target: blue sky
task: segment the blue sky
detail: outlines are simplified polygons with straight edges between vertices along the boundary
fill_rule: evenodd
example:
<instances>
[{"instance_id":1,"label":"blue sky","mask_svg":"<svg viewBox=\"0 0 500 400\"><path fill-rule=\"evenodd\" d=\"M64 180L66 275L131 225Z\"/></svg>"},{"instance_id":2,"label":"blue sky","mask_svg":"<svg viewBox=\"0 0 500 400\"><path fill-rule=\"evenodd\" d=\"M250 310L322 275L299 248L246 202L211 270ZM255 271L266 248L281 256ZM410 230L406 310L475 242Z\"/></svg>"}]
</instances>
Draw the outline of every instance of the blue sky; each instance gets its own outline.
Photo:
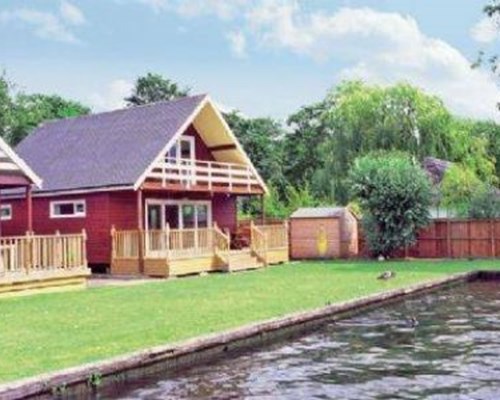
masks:
<instances>
[{"instance_id":1,"label":"blue sky","mask_svg":"<svg viewBox=\"0 0 500 400\"><path fill-rule=\"evenodd\" d=\"M483 18L481 0L340 0L334 1L234 0L230 1L204 0L22 0L2 0L0 4L0 64L21 89L28 92L56 93L88 103L97 111L120 107L135 78L148 71L157 72L192 88L193 93L207 92L222 105L238 109L248 115L284 118L304 104L321 99L330 87L344 79L360 78L372 83L387 84L406 80L442 97L455 114L480 118L498 118L494 103L500 99L498 83L487 71L471 70L469 66L479 50L500 51L500 37L492 24Z\"/></svg>"}]
</instances>

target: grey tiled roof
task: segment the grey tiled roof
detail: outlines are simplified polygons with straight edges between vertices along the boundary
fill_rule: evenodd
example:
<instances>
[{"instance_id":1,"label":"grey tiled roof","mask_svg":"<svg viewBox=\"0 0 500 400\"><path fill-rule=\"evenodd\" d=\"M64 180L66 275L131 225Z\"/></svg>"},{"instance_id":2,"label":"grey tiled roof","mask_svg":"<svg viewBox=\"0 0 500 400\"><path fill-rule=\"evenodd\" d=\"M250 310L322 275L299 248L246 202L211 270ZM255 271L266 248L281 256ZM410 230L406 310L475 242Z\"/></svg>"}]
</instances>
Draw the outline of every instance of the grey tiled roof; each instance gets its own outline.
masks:
<instances>
[{"instance_id":1,"label":"grey tiled roof","mask_svg":"<svg viewBox=\"0 0 500 400\"><path fill-rule=\"evenodd\" d=\"M427 173L430 178L434 184L440 184L447 170L452 164L452 162L432 157L425 157L422 163L423 168Z\"/></svg>"},{"instance_id":2,"label":"grey tiled roof","mask_svg":"<svg viewBox=\"0 0 500 400\"><path fill-rule=\"evenodd\" d=\"M290 218L324 218L341 217L345 211L345 207L316 207L312 208L300 208L291 214Z\"/></svg>"},{"instance_id":3,"label":"grey tiled roof","mask_svg":"<svg viewBox=\"0 0 500 400\"><path fill-rule=\"evenodd\" d=\"M207 95L198 95L165 102L56 121L43 124L17 146L16 151L39 175L43 180L43 191L54 191L128 185L134 184L162 149L191 115Z\"/></svg>"}]
</instances>

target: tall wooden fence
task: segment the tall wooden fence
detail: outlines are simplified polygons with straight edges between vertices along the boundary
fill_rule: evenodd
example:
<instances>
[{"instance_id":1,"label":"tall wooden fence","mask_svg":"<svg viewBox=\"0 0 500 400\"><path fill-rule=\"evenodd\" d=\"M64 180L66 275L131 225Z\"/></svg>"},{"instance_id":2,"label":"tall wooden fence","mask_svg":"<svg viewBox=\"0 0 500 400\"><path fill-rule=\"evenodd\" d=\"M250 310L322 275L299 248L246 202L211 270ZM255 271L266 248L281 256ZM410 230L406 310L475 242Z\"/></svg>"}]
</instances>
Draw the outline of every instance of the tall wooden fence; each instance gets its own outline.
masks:
<instances>
[{"instance_id":1,"label":"tall wooden fence","mask_svg":"<svg viewBox=\"0 0 500 400\"><path fill-rule=\"evenodd\" d=\"M394 255L400 257L404 256L420 258L487 258L500 257L500 219L492 220L472 220L450 219L439 219L433 221L428 227L419 232L417 243L413 246L407 249L402 249ZM369 254L364 237L360 227L359 236L359 252L360 256L368 256Z\"/></svg>"}]
</instances>

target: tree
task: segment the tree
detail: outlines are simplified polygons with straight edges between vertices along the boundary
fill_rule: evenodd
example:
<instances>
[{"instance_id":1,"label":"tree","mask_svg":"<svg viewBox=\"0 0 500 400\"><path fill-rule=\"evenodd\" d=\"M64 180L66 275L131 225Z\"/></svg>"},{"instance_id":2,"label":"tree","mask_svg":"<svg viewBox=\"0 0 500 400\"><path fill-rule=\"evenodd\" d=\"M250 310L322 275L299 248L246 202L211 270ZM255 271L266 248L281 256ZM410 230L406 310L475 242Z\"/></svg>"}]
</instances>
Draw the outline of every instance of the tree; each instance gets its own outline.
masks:
<instances>
[{"instance_id":1,"label":"tree","mask_svg":"<svg viewBox=\"0 0 500 400\"><path fill-rule=\"evenodd\" d=\"M472 197L470 202L468 216L474 219L487 219L500 218L500 194L499 190L491 186L486 186L485 188L475 193Z\"/></svg>"},{"instance_id":2,"label":"tree","mask_svg":"<svg viewBox=\"0 0 500 400\"><path fill-rule=\"evenodd\" d=\"M176 83L166 78L159 74L152 73L148 73L144 76L140 76L136 81L132 94L124 99L126 101L128 106L137 106L162 101L167 101L182 97L189 96L190 88L182 88Z\"/></svg>"},{"instance_id":3,"label":"tree","mask_svg":"<svg viewBox=\"0 0 500 400\"><path fill-rule=\"evenodd\" d=\"M466 217L469 212L471 199L475 194L484 190L484 184L478 177L473 170L463 165L458 164L454 164L446 171L440 186L441 200L441 204L447 208L452 210L460 216Z\"/></svg>"},{"instance_id":4,"label":"tree","mask_svg":"<svg viewBox=\"0 0 500 400\"><path fill-rule=\"evenodd\" d=\"M13 122L13 101L10 95L11 85L3 73L0 77L0 136L1 136L8 141L8 137L11 133Z\"/></svg>"},{"instance_id":5,"label":"tree","mask_svg":"<svg viewBox=\"0 0 500 400\"><path fill-rule=\"evenodd\" d=\"M368 245L374 255L390 256L394 251L415 243L418 231L429 223L429 208L431 204L431 192L430 181L424 172L408 153L396 152L374 152L356 159L349 175L349 179L354 197L359 201L363 214L362 222Z\"/></svg>"},{"instance_id":6,"label":"tree","mask_svg":"<svg viewBox=\"0 0 500 400\"><path fill-rule=\"evenodd\" d=\"M469 121L469 131L473 137L479 138L484 147L487 154L482 159L484 163L494 161L495 175L495 180L494 184L498 184L500 181L500 125L492 121ZM478 157L473 157L477 159Z\"/></svg>"},{"instance_id":7,"label":"tree","mask_svg":"<svg viewBox=\"0 0 500 400\"><path fill-rule=\"evenodd\" d=\"M310 191L308 183L306 183L300 187L296 187L288 185L286 189L286 206L288 210L288 215L289 215L299 208L304 207L314 207L318 205L318 201L314 197Z\"/></svg>"},{"instance_id":8,"label":"tree","mask_svg":"<svg viewBox=\"0 0 500 400\"><path fill-rule=\"evenodd\" d=\"M287 183L283 171L283 153L282 138L284 134L282 127L278 122L270 118L247 118L242 116L237 112L232 112L225 115L225 119L249 156L259 173L265 181L273 184L280 195L284 194Z\"/></svg>"},{"instance_id":9,"label":"tree","mask_svg":"<svg viewBox=\"0 0 500 400\"><path fill-rule=\"evenodd\" d=\"M10 145L15 145L28 135L41 123L51 120L77 116L90 113L90 108L85 106L78 102L65 99L57 95L29 94L19 93L15 95L12 93L14 85L10 83L4 74L0 78L0 134Z\"/></svg>"},{"instance_id":10,"label":"tree","mask_svg":"<svg viewBox=\"0 0 500 400\"><path fill-rule=\"evenodd\" d=\"M331 179L324 179L325 160L323 148L328 140L328 135L326 131L326 127L323 121L325 111L331 106L326 99L324 101L303 107L297 112L293 114L288 118L287 123L291 129L284 137L283 143L286 160L284 164L284 173L288 181L293 183L296 187L306 183L310 183L312 192L319 197L333 199L333 191L331 183Z\"/></svg>"},{"instance_id":11,"label":"tree","mask_svg":"<svg viewBox=\"0 0 500 400\"><path fill-rule=\"evenodd\" d=\"M499 54L494 53L487 55L485 51L481 50L477 59L475 63L473 63L472 68L477 68L487 64L493 74L500 80L500 71L499 67L500 61ZM500 0L490 0L487 4L483 9L483 11L487 17L491 19L498 30L500 30ZM500 103L497 104L500 110Z\"/></svg>"},{"instance_id":12,"label":"tree","mask_svg":"<svg viewBox=\"0 0 500 400\"><path fill-rule=\"evenodd\" d=\"M40 124L46 121L85 115L90 113L90 108L78 102L65 99L57 95L33 94L24 94L20 93L15 99L14 110L14 122L11 133L7 137L8 141L14 146L28 135Z\"/></svg>"},{"instance_id":13,"label":"tree","mask_svg":"<svg viewBox=\"0 0 500 400\"><path fill-rule=\"evenodd\" d=\"M376 150L396 150L408 152L418 160L431 156L461 163L470 168L485 182L495 183L495 163L496 151L490 145L497 140L495 123L485 129L477 129L477 134L473 134L475 122L454 117L439 98L427 94L418 88L402 83L386 87L366 84L360 81L346 81L331 90L323 101L303 108L288 119L292 131L285 136L285 175L292 185L297 186L305 182L310 182L313 195L325 202L345 204L349 202L349 184L346 174L356 158Z\"/></svg>"}]
</instances>

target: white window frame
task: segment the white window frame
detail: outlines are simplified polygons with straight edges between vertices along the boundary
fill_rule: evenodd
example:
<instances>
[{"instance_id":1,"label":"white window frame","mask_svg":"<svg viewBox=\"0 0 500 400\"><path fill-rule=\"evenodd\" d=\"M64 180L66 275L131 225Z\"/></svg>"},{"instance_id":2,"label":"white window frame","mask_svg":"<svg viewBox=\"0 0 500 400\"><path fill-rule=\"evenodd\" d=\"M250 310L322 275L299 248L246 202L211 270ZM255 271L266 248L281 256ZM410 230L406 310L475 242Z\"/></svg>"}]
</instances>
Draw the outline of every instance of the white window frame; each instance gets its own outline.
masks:
<instances>
[{"instance_id":1,"label":"white window frame","mask_svg":"<svg viewBox=\"0 0 500 400\"><path fill-rule=\"evenodd\" d=\"M169 157L170 150L174 150L175 154L175 159L179 162L182 160L189 160L194 162L195 158L195 147L196 145L194 136L181 136L173 145L171 149L167 152L166 157ZM182 159L181 156L181 142L188 142L190 147L190 157L187 159Z\"/></svg>"},{"instance_id":2,"label":"white window frame","mask_svg":"<svg viewBox=\"0 0 500 400\"><path fill-rule=\"evenodd\" d=\"M86 217L86 212L87 208L86 204L86 200L82 199L76 200L66 200L50 201L50 218L54 219L65 218L82 218ZM55 213L55 207L62 204L73 204L75 213L73 214L61 215ZM83 205L84 211L82 212L77 212L76 210L78 205Z\"/></svg>"},{"instance_id":3,"label":"white window frame","mask_svg":"<svg viewBox=\"0 0 500 400\"><path fill-rule=\"evenodd\" d=\"M145 220L145 225L146 230L149 230L148 221L148 209L149 205L160 205L161 209L160 216L163 229L165 228L165 205L178 205L178 213L179 229L184 229L184 222L182 218L182 207L185 205L203 205L207 206L207 228L211 227L213 223L212 216L212 202L209 200L174 200L152 199L146 199L146 211L144 216ZM198 220L196 215L195 221L196 227L195 229L199 229L198 226Z\"/></svg>"},{"instance_id":4,"label":"white window frame","mask_svg":"<svg viewBox=\"0 0 500 400\"><path fill-rule=\"evenodd\" d=\"M1 221L5 221L12 220L13 214L12 205L10 204L1 204L0 206L0 210L2 211L6 209L9 210L9 214L8 216L4 216L0 214L0 219Z\"/></svg>"}]
</instances>

